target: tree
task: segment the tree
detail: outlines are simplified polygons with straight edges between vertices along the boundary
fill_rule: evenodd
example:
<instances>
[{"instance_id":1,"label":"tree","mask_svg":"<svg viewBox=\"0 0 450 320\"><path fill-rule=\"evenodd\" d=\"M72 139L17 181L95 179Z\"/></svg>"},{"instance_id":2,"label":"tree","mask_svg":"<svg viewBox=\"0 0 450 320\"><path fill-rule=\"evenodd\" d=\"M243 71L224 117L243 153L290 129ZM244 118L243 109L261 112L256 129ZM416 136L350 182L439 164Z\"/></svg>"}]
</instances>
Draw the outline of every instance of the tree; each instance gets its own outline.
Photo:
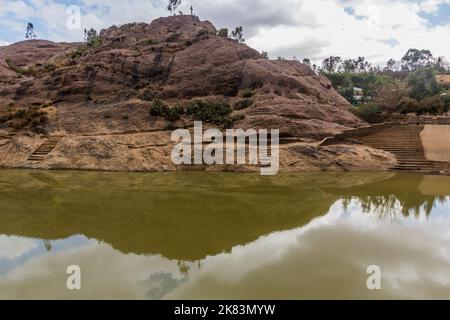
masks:
<instances>
[{"instance_id":1,"label":"tree","mask_svg":"<svg viewBox=\"0 0 450 320\"><path fill-rule=\"evenodd\" d=\"M446 72L450 71L450 67L449 63L446 58L442 56L443 57L438 57L436 60L436 64L435 66L437 70L441 73L448 73Z\"/></svg>"},{"instance_id":2,"label":"tree","mask_svg":"<svg viewBox=\"0 0 450 320\"><path fill-rule=\"evenodd\" d=\"M27 27L26 32L25 38L28 40L36 39L36 35L34 31L34 25L32 23L28 23Z\"/></svg>"},{"instance_id":3,"label":"tree","mask_svg":"<svg viewBox=\"0 0 450 320\"><path fill-rule=\"evenodd\" d=\"M168 3L167 9L172 12L172 13L174 16L178 7L181 3L181 0L169 0L169 5Z\"/></svg>"},{"instance_id":4,"label":"tree","mask_svg":"<svg viewBox=\"0 0 450 320\"><path fill-rule=\"evenodd\" d=\"M352 59L346 59L348 60L344 60L343 64L342 62L342 67L345 72L355 72L357 69L358 68L357 61Z\"/></svg>"},{"instance_id":5,"label":"tree","mask_svg":"<svg viewBox=\"0 0 450 320\"><path fill-rule=\"evenodd\" d=\"M408 76L407 81L411 89L410 97L419 101L429 97L437 95L441 92L441 88L437 81L435 75L435 69L430 67L418 70L412 73Z\"/></svg>"},{"instance_id":6,"label":"tree","mask_svg":"<svg viewBox=\"0 0 450 320\"><path fill-rule=\"evenodd\" d=\"M359 57L355 60L356 70L356 71L361 73L368 72L371 70L372 66L368 61L366 61L364 57Z\"/></svg>"},{"instance_id":7,"label":"tree","mask_svg":"<svg viewBox=\"0 0 450 320\"><path fill-rule=\"evenodd\" d=\"M302 63L306 65L311 68L312 67L311 62L312 61L308 58L304 58L306 59L303 59Z\"/></svg>"},{"instance_id":8,"label":"tree","mask_svg":"<svg viewBox=\"0 0 450 320\"><path fill-rule=\"evenodd\" d=\"M96 30L92 28L91 29L87 31L85 29L85 40L88 46L93 47L97 46L99 44L100 40L100 39Z\"/></svg>"},{"instance_id":9,"label":"tree","mask_svg":"<svg viewBox=\"0 0 450 320\"><path fill-rule=\"evenodd\" d=\"M373 89L374 95L374 99L375 103L379 106L380 110L389 113L397 112L404 98L407 97L409 90L408 85L404 82L396 80L392 83L387 83L381 84L377 86Z\"/></svg>"},{"instance_id":10,"label":"tree","mask_svg":"<svg viewBox=\"0 0 450 320\"><path fill-rule=\"evenodd\" d=\"M231 32L231 38L237 41L237 42L241 43L245 42L245 40L243 36L243 27L241 26L237 27L236 26L235 30Z\"/></svg>"},{"instance_id":11,"label":"tree","mask_svg":"<svg viewBox=\"0 0 450 320\"><path fill-rule=\"evenodd\" d=\"M262 58L267 59L269 59L269 55L267 51L262 51L261 54Z\"/></svg>"},{"instance_id":12,"label":"tree","mask_svg":"<svg viewBox=\"0 0 450 320\"><path fill-rule=\"evenodd\" d=\"M397 67L397 61L393 59L390 59L387 63L384 69L384 71L388 71L392 72L396 71Z\"/></svg>"},{"instance_id":13,"label":"tree","mask_svg":"<svg viewBox=\"0 0 450 320\"><path fill-rule=\"evenodd\" d=\"M409 49L406 53L401 60L402 66L402 71L413 71L418 69L423 68L429 67L435 64L435 60L431 52L428 50Z\"/></svg>"},{"instance_id":14,"label":"tree","mask_svg":"<svg viewBox=\"0 0 450 320\"><path fill-rule=\"evenodd\" d=\"M342 60L341 57L333 56L331 56L323 61L322 64L322 70L327 73L332 73L339 72L341 69L341 64Z\"/></svg>"}]
</instances>

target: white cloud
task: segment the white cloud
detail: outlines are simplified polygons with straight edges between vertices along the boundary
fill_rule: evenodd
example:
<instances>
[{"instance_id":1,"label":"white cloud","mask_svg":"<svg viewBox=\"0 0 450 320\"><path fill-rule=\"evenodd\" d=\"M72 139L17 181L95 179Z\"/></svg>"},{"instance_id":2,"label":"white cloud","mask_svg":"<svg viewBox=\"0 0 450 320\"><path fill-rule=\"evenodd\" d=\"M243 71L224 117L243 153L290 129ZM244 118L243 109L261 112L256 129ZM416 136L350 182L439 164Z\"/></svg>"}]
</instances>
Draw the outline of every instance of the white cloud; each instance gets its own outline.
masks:
<instances>
[{"instance_id":1,"label":"white cloud","mask_svg":"<svg viewBox=\"0 0 450 320\"><path fill-rule=\"evenodd\" d=\"M420 2L420 7L423 12L431 14L436 14L440 6L444 4L450 4L450 0L426 0L421 3Z\"/></svg>"},{"instance_id":2,"label":"white cloud","mask_svg":"<svg viewBox=\"0 0 450 320\"><path fill-rule=\"evenodd\" d=\"M8 237L10 236L0 235L0 258L4 258L8 260L13 260L18 258L24 255L37 248L38 246L34 240L16 237L14 236Z\"/></svg>"},{"instance_id":3,"label":"white cloud","mask_svg":"<svg viewBox=\"0 0 450 320\"><path fill-rule=\"evenodd\" d=\"M185 0L180 8L185 13L189 12L189 7L193 3L195 13L202 19L210 20L218 27L234 28L239 25L243 26L247 43L260 51L268 51L272 57L282 56L287 57L310 58L317 61L331 55L338 55L345 58L363 56L376 63L383 64L390 58L400 59L409 48L430 49L435 56L450 56L450 42L447 37L450 32L450 17L447 25L433 26L429 21L422 17L422 13L436 14L440 6L450 0L379 0L375 2L368 0L252 0L245 1L235 0L211 1L203 0ZM69 30L66 26L67 15L66 6L54 0L30 0L32 6L23 1L0 0L0 25L4 27L8 26L21 40L25 21L32 18L41 20L46 32L36 29L38 36L44 35L54 41L80 41L83 37L82 29L91 27L99 29L131 22L148 22L160 16L168 15L164 0L107 0L80 0L82 15L80 30ZM13 12L16 19L4 15Z\"/></svg>"}]
</instances>

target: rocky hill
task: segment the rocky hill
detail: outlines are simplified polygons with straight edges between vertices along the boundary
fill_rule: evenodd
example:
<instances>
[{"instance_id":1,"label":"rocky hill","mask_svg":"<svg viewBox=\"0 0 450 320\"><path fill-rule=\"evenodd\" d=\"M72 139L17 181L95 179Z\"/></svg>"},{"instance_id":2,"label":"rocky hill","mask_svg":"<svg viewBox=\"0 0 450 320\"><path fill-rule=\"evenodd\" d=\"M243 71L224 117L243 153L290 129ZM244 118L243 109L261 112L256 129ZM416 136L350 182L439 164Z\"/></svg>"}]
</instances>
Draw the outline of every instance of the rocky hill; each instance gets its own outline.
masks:
<instances>
[{"instance_id":1,"label":"rocky hill","mask_svg":"<svg viewBox=\"0 0 450 320\"><path fill-rule=\"evenodd\" d=\"M180 127L190 127L198 117L195 113L179 112L195 104L228 106L220 120L212 119L213 125L241 128L270 128L280 129L281 136L302 139L306 142L316 141L347 129L365 124L349 111L350 104L333 89L329 80L316 74L307 66L295 61L281 60L274 61L263 58L258 52L244 44L219 35L215 27L209 22L190 16L177 16L157 19L150 23L137 23L111 27L100 32L99 39L92 46L82 43L56 43L40 40L24 41L0 48L0 133L16 135L16 143L0 161L5 166L26 162L26 155L39 145L39 139L32 143L19 135L26 133L69 137L96 136L131 133L161 132ZM150 113L155 101L167 108L169 115ZM72 151L65 145L67 153L64 157L74 157L81 151ZM88 153L103 145L91 142ZM47 167L68 167L67 163L63 164L48 164ZM84 167L72 161L70 167ZM20 152L20 161L13 154ZM110 145L105 149L115 149Z\"/></svg>"},{"instance_id":2,"label":"rocky hill","mask_svg":"<svg viewBox=\"0 0 450 320\"><path fill-rule=\"evenodd\" d=\"M47 130L57 130L76 132L164 129L168 124L149 117L148 109L154 99L160 99L171 105L185 104L194 99L211 100L224 99L232 106L245 99L244 110L239 110L240 120L234 125L238 127L268 127L281 128L284 135L299 137L322 137L346 128L360 125L361 121L347 111L349 104L332 88L328 79L317 75L306 66L294 61L272 61L262 58L260 54L246 45L217 35L216 28L209 22L190 16L178 16L158 19L149 24L141 23L109 28L100 32L100 44L92 48L79 43L69 44L37 40L20 42L0 49L0 104L2 111L9 106L10 110L48 104L58 108L60 125L49 123Z\"/></svg>"}]
</instances>

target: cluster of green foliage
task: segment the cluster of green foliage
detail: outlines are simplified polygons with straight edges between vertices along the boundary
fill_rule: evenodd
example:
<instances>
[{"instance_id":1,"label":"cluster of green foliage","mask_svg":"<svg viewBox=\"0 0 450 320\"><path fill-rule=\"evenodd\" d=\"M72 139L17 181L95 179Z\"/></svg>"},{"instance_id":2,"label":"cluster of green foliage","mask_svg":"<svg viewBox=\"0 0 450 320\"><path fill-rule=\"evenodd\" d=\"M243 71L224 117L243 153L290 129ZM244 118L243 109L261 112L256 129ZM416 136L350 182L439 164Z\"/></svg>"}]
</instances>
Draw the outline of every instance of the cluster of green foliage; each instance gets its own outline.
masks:
<instances>
[{"instance_id":1,"label":"cluster of green foliage","mask_svg":"<svg viewBox=\"0 0 450 320\"><path fill-rule=\"evenodd\" d=\"M231 115L232 110L231 106L223 100L212 102L198 100L193 103L187 108L187 114L193 117L194 119L209 123L221 124L225 123L229 118L230 113Z\"/></svg>"},{"instance_id":2,"label":"cluster of green foliage","mask_svg":"<svg viewBox=\"0 0 450 320\"><path fill-rule=\"evenodd\" d=\"M175 121L179 120L182 115L186 114L186 110L184 107L180 106L170 107L162 101L158 99L153 102L153 104L150 109L150 115L156 117L162 117L168 121Z\"/></svg>"},{"instance_id":3,"label":"cluster of green foliage","mask_svg":"<svg viewBox=\"0 0 450 320\"><path fill-rule=\"evenodd\" d=\"M230 115L233 110L227 102L222 100L216 101L206 101L196 100L186 107L177 105L178 106L171 107L162 101L158 99L153 102L153 103L150 109L150 115L156 117L163 117L165 120L173 122L179 120L184 115L189 116L196 120L228 127L232 125L235 121L240 120L242 116L231 117Z\"/></svg>"},{"instance_id":4,"label":"cluster of green foliage","mask_svg":"<svg viewBox=\"0 0 450 320\"><path fill-rule=\"evenodd\" d=\"M229 30L227 28L223 28L219 30L217 34L220 37L224 38L228 38L229 34Z\"/></svg>"},{"instance_id":5,"label":"cluster of green foliage","mask_svg":"<svg viewBox=\"0 0 450 320\"><path fill-rule=\"evenodd\" d=\"M444 57L434 58L432 53L428 50L409 49L399 62L391 58L384 68L372 64L363 57L345 60L338 56L332 56L324 60L321 67L312 64L310 59L304 59L303 63L309 66L318 73L328 77L335 89L346 99L356 107L355 113L365 119L380 119L379 114L383 113L387 116L392 113L440 114L447 111L445 99L445 89L436 81L436 74L450 74L450 66ZM361 91L355 88L363 89Z\"/></svg>"},{"instance_id":6,"label":"cluster of green foliage","mask_svg":"<svg viewBox=\"0 0 450 320\"><path fill-rule=\"evenodd\" d=\"M101 44L101 42L100 37L95 29L91 28L90 30L84 30L85 36L85 41L88 47L94 48Z\"/></svg>"},{"instance_id":7,"label":"cluster of green foliage","mask_svg":"<svg viewBox=\"0 0 450 320\"><path fill-rule=\"evenodd\" d=\"M197 38L201 38L208 37L209 33L209 30L205 27L203 27L197 34Z\"/></svg>"},{"instance_id":8,"label":"cluster of green foliage","mask_svg":"<svg viewBox=\"0 0 450 320\"><path fill-rule=\"evenodd\" d=\"M443 89L438 83L435 76L438 74L437 70L431 67L419 69L409 74L407 82L411 90L410 97L419 101L429 97L435 96L441 93L442 89Z\"/></svg>"},{"instance_id":9,"label":"cluster of green foliage","mask_svg":"<svg viewBox=\"0 0 450 320\"><path fill-rule=\"evenodd\" d=\"M438 115L448 112L448 101L450 98L450 93L437 82L436 75L441 74L442 70L440 70L434 66L429 67L423 67L416 70L409 71L389 72L370 72L360 73L344 72L325 74L332 83L333 87L346 99L355 106L353 112L365 120L372 122L376 119L382 121L380 117L380 113L384 113L387 118L391 112L402 114L415 113L419 115L429 114ZM395 99L388 97L390 92L398 90L397 82L404 85L406 91L395 96ZM356 99L355 95L354 86L362 89L362 99ZM373 106L384 99L384 104L378 104L378 109ZM379 89L384 87L384 91Z\"/></svg>"},{"instance_id":10,"label":"cluster of green foliage","mask_svg":"<svg viewBox=\"0 0 450 320\"><path fill-rule=\"evenodd\" d=\"M367 122L371 123L375 123L380 122L380 109L378 105L372 102L371 102L357 106L354 106L349 110L353 113L360 118Z\"/></svg>"},{"instance_id":11,"label":"cluster of green foliage","mask_svg":"<svg viewBox=\"0 0 450 320\"><path fill-rule=\"evenodd\" d=\"M237 26L234 31L231 32L231 38L240 43L244 43L245 41L243 34L243 27L241 26Z\"/></svg>"}]
</instances>

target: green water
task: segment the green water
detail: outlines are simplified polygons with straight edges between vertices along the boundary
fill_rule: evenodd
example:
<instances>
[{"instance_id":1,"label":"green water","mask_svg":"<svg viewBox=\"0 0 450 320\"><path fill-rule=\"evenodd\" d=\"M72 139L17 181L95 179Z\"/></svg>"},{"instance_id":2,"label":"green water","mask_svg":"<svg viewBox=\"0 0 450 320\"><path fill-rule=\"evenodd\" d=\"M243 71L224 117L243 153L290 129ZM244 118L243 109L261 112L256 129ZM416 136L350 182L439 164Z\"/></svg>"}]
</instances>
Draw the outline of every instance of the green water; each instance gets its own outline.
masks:
<instances>
[{"instance_id":1,"label":"green water","mask_svg":"<svg viewBox=\"0 0 450 320\"><path fill-rule=\"evenodd\" d=\"M0 171L0 299L44 299L51 298L74 299L112 299L308 299L312 298L345 299L450 298L450 177L372 173L334 173L282 174L272 177L242 174L202 173L197 172L157 174L125 173L18 171ZM68 290L66 268L77 264L81 270L81 290ZM367 268L372 265L380 266L381 274L381 290L367 289Z\"/></svg>"}]
</instances>

